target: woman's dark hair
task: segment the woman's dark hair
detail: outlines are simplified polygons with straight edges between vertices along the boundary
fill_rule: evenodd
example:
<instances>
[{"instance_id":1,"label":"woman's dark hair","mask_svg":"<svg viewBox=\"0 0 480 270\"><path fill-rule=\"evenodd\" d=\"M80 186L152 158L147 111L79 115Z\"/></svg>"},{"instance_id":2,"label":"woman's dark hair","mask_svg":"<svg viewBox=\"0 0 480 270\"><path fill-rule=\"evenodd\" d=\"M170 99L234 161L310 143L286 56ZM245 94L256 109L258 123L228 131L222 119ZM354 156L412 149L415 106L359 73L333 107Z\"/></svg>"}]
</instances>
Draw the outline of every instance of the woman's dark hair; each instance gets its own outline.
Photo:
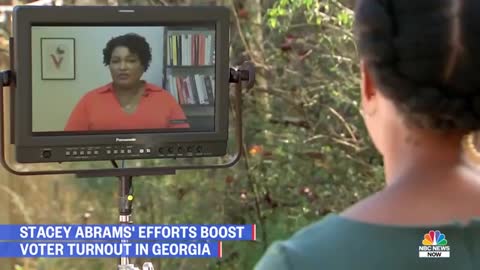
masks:
<instances>
[{"instance_id":1,"label":"woman's dark hair","mask_svg":"<svg viewBox=\"0 0 480 270\"><path fill-rule=\"evenodd\" d=\"M379 87L379 91L394 102L410 123L419 127L445 131L450 130L470 131L480 129L480 15L480 1L472 0L418 0L414 1L398 0L357 0L355 20L355 32L360 55L372 74L373 79Z\"/></svg>"},{"instance_id":2,"label":"woman's dark hair","mask_svg":"<svg viewBox=\"0 0 480 270\"><path fill-rule=\"evenodd\" d=\"M113 38L108 42L103 50L103 62L107 67L110 63L111 57L113 50L117 47L127 47L131 53L135 54L139 57L140 61L144 68L144 71L147 71L149 67L152 58L150 45L143 36L133 33L123 35L119 36Z\"/></svg>"}]
</instances>

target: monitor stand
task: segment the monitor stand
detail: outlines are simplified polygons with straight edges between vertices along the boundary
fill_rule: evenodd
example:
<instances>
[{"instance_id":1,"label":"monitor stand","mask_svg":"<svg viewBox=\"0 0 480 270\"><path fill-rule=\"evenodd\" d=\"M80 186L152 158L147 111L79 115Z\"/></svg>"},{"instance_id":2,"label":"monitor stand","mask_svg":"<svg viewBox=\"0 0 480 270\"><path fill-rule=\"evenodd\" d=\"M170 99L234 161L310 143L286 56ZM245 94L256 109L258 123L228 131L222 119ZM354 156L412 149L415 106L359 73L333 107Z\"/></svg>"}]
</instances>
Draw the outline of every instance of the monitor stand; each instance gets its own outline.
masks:
<instances>
[{"instance_id":1,"label":"monitor stand","mask_svg":"<svg viewBox=\"0 0 480 270\"><path fill-rule=\"evenodd\" d=\"M133 176L123 175L119 176L119 220L120 224L125 225L134 224L131 217L133 211L132 206L134 198L133 191ZM237 99L241 101L241 96L242 82L247 90L253 87L255 80L255 68L250 62L246 62L241 66L237 68L230 68L230 74L229 83L235 83L237 87L236 91ZM144 262L141 269L130 263L130 259L127 257L120 257L120 262L116 270L154 270L154 265L150 262ZM173 169L167 169L159 171L157 169L156 175L175 175L176 171ZM236 104L238 108L242 104ZM82 177L81 173L76 175ZM92 176L87 173L85 176ZM239 143L242 142L241 137Z\"/></svg>"},{"instance_id":2,"label":"monitor stand","mask_svg":"<svg viewBox=\"0 0 480 270\"><path fill-rule=\"evenodd\" d=\"M119 179L119 220L120 224L125 225L129 225L133 223L131 216L133 211L132 206L134 198L133 193L133 176L120 176ZM133 264L130 263L130 258L121 256L117 270L140 270L140 269ZM151 262L144 262L141 270L155 270ZM165 173L169 175L169 172ZM121 241L124 242L124 240Z\"/></svg>"}]
</instances>

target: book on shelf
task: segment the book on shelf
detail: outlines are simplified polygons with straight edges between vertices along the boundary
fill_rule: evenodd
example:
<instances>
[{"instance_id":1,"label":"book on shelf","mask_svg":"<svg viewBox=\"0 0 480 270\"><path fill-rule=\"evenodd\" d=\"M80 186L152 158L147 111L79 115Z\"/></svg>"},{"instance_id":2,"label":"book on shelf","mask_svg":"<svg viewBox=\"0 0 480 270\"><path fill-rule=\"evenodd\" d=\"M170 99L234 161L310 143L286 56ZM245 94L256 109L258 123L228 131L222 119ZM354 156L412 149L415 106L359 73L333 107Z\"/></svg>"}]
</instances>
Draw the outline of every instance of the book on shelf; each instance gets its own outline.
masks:
<instances>
[{"instance_id":1,"label":"book on shelf","mask_svg":"<svg viewBox=\"0 0 480 270\"><path fill-rule=\"evenodd\" d=\"M167 86L172 96L176 98L177 102L182 105L213 105L215 98L215 80L212 75L193 74L185 76L181 76L167 75Z\"/></svg>"},{"instance_id":2,"label":"book on shelf","mask_svg":"<svg viewBox=\"0 0 480 270\"><path fill-rule=\"evenodd\" d=\"M168 50L167 65L172 66L206 66L214 64L214 39L211 33L183 33L173 32L168 34Z\"/></svg>"}]
</instances>

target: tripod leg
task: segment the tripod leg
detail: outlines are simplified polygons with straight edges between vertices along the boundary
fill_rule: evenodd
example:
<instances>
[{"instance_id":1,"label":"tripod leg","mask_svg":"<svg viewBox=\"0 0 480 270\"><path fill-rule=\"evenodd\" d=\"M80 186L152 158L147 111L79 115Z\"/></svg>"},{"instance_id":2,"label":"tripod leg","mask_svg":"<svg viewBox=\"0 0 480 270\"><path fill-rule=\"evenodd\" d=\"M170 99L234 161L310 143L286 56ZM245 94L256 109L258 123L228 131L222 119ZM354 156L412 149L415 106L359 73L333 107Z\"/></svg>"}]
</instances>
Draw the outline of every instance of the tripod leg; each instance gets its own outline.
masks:
<instances>
[{"instance_id":1,"label":"tripod leg","mask_svg":"<svg viewBox=\"0 0 480 270\"><path fill-rule=\"evenodd\" d=\"M119 176L120 183L119 188L119 220L120 224L128 225L132 223L131 218L133 198L132 180L133 176ZM128 257L123 257L123 255L120 259L119 270L120 266L124 266L129 267L133 270L133 265L130 264ZM126 240L122 240L122 243L127 242ZM128 267L124 269L129 269Z\"/></svg>"}]
</instances>

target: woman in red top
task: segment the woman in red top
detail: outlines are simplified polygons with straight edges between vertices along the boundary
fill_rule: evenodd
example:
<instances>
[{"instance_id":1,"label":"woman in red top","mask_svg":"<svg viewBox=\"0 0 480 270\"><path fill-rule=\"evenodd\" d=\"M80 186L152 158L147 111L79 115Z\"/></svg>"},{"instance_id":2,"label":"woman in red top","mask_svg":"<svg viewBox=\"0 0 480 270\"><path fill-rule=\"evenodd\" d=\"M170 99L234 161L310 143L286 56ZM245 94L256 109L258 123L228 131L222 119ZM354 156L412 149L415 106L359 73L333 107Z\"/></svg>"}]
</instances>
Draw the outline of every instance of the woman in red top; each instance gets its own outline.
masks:
<instances>
[{"instance_id":1,"label":"woman in red top","mask_svg":"<svg viewBox=\"0 0 480 270\"><path fill-rule=\"evenodd\" d=\"M167 91L157 86L141 80L142 75L148 68L152 59L150 46L143 37L136 34L127 34L110 39L103 51L105 65L109 67L112 78L112 82L86 93L74 108L65 127L65 131L117 130L140 129L189 128L185 114L175 98Z\"/></svg>"}]
</instances>

